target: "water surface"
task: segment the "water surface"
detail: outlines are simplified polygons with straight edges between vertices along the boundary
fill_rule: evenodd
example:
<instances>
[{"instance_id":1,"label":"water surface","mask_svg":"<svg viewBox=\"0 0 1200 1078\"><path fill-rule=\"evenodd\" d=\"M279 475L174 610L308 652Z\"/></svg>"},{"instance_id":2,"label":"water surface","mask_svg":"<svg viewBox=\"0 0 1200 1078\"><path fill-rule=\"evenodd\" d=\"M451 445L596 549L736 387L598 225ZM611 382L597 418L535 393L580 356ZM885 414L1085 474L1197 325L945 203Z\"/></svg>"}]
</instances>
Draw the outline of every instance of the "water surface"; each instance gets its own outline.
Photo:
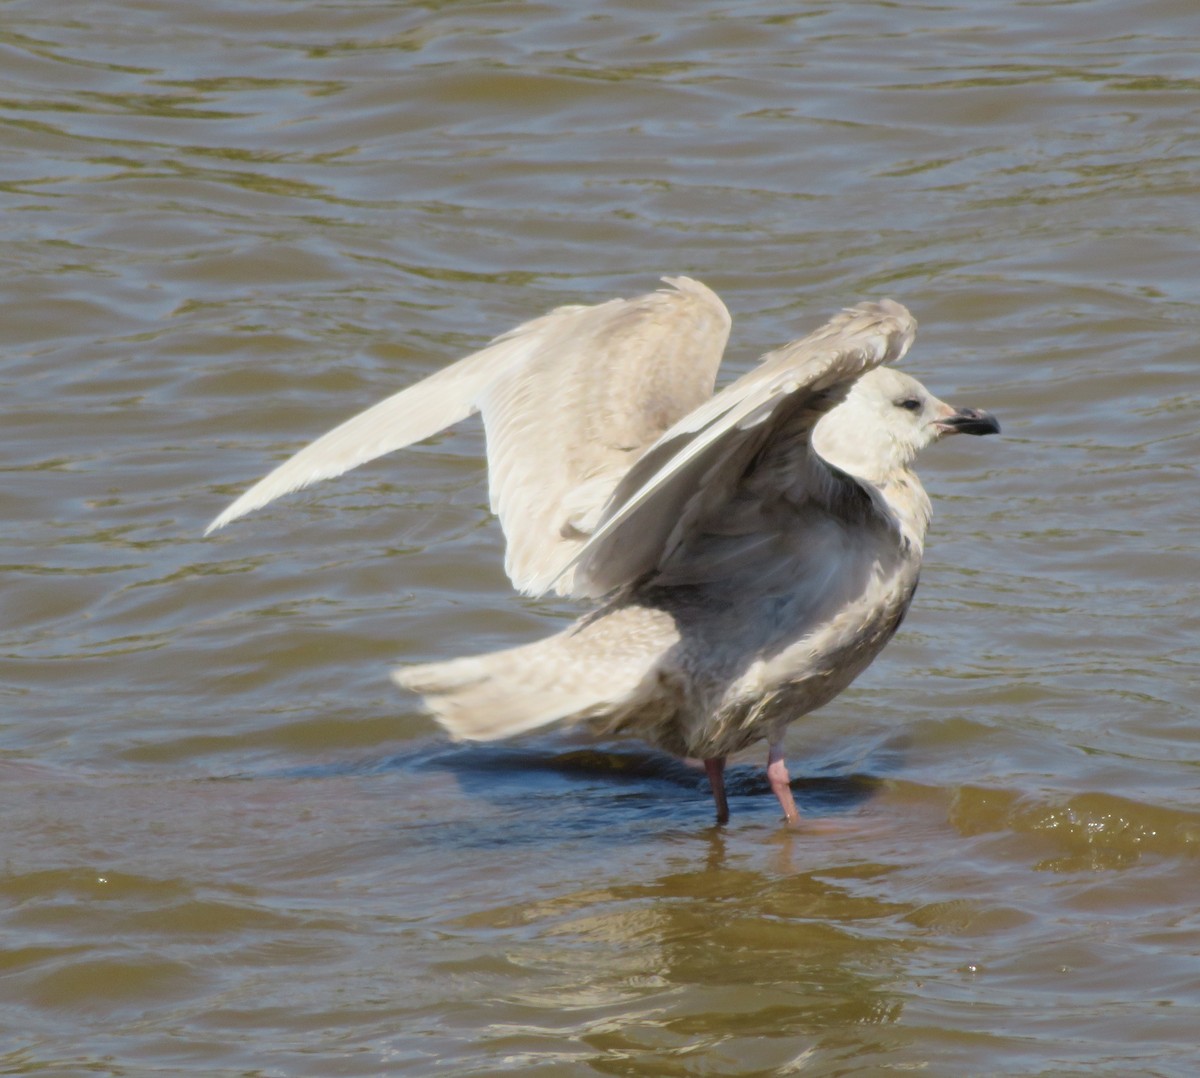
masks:
<instances>
[{"instance_id":1,"label":"water surface","mask_svg":"<svg viewBox=\"0 0 1200 1078\"><path fill-rule=\"evenodd\" d=\"M847 1074L1192 1076L1200 1067L1196 653L1198 221L1200 25L1186 0L910 4L495 2L37 2L7 4L0 25L0 260L0 637L0 1071L62 1075ZM550 307L647 291L662 273L692 274L719 290L736 317L729 372L858 298L893 295L923 326L908 366L942 398L995 411L1005 437L944 443L922 465L937 510L920 595L899 637L854 688L789 733L797 797L820 831L784 832L755 751L733 764L731 826L716 831L702 775L631 742L595 745L561 732L494 747L453 747L387 679L389 666L510 645L556 631L576 608L511 595L472 425L279 504L205 541L203 526L252 479L338 421Z\"/></svg>"}]
</instances>

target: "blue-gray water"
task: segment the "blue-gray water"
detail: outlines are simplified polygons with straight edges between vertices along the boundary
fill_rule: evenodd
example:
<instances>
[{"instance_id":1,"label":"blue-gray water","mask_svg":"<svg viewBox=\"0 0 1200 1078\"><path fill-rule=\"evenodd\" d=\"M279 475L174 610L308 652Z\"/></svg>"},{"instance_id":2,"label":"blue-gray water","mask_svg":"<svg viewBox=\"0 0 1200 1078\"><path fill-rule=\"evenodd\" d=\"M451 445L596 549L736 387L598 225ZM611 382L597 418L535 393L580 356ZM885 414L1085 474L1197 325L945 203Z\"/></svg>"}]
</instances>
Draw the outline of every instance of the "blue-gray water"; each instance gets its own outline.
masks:
<instances>
[{"instance_id":1,"label":"blue-gray water","mask_svg":"<svg viewBox=\"0 0 1200 1078\"><path fill-rule=\"evenodd\" d=\"M63 1075L846 1075L851 1074L1192 1076L1200 1069L1200 970L1197 637L1200 20L1189 0L947 3L278 2L25 0L0 10L0 565L0 1072ZM549 307L647 291L662 273L690 273L718 289L735 315L730 371L858 298L893 295L923 326L908 367L945 399L995 411L1005 436L937 446L921 467L937 509L920 595L899 637L854 688L788 736L801 807L828 826L810 834L783 831L756 752L733 766L733 823L717 832L702 776L631 743L591 746L566 733L476 749L452 746L386 678L390 665L505 646L554 631L574 608L511 595L472 425L293 498L205 540L203 526L249 482L334 423Z\"/></svg>"}]
</instances>

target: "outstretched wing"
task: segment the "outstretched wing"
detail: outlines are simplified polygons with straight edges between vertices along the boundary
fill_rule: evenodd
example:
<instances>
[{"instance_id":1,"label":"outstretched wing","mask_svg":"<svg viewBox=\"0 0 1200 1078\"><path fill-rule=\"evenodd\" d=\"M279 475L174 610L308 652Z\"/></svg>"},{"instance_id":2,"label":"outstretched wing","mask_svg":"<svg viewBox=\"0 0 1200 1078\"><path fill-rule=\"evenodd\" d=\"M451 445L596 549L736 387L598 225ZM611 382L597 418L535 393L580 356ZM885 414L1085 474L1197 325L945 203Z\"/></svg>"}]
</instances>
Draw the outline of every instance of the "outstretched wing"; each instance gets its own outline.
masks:
<instances>
[{"instance_id":1,"label":"outstretched wing","mask_svg":"<svg viewBox=\"0 0 1200 1078\"><path fill-rule=\"evenodd\" d=\"M826 501L837 494L834 474L811 450L808 437L819 418L841 401L857 377L879 365L900 360L915 338L916 322L901 304L888 300L844 310L818 331L765 356L760 365L683 418L646 451L619 484L595 531L563 571L571 576L573 595L597 597L662 568L701 522L710 521L732 504L746 471L781 442L790 460L791 482L812 483L812 495Z\"/></svg>"},{"instance_id":2,"label":"outstretched wing","mask_svg":"<svg viewBox=\"0 0 1200 1078\"><path fill-rule=\"evenodd\" d=\"M491 507L498 515L507 538L506 569L516 588L539 595L554 585L563 565L587 539L617 484L643 452L682 417L710 398L732 321L724 305L710 289L687 278L666 279L673 289L580 309L545 328L536 353L523 365L510 367L490 384L478 403L487 434ZM569 578L561 579L557 591L572 595Z\"/></svg>"},{"instance_id":3,"label":"outstretched wing","mask_svg":"<svg viewBox=\"0 0 1200 1078\"><path fill-rule=\"evenodd\" d=\"M515 586L534 595L546 591L589 534L614 489L631 464L676 421L710 398L730 326L730 316L717 295L700 283L683 277L663 279L673 287L627 300L615 300L595 306L559 308L500 337L481 350L355 416L297 453L241 496L211 523L210 532L280 496L419 441L479 410L486 428L491 505L499 516L507 538L506 569ZM569 577L563 577L558 590L569 594Z\"/></svg>"}]
</instances>

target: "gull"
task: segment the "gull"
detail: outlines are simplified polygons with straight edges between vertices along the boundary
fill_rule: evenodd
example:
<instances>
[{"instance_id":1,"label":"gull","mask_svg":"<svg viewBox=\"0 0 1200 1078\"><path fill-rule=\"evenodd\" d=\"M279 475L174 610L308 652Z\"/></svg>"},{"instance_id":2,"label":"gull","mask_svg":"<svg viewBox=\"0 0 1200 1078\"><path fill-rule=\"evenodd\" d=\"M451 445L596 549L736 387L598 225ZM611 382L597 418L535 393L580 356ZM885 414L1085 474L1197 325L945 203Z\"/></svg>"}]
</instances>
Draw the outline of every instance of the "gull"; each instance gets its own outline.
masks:
<instances>
[{"instance_id":1,"label":"gull","mask_svg":"<svg viewBox=\"0 0 1200 1078\"><path fill-rule=\"evenodd\" d=\"M556 635L493 653L398 668L393 680L421 696L435 719L457 740L491 741L559 724L581 724L599 736L626 735L704 765L720 825L730 817L724 779L726 758L757 742L767 741L767 778L790 826L800 823L782 745L787 725L835 698L868 666L897 631L917 586L931 504L912 466L918 451L950 434L998 434L996 418L976 408L953 408L894 367L915 339L916 322L903 305L886 299L845 309L816 331L767 354L746 374L714 393L715 378L732 324L728 310L712 289L688 277L664 277L667 287L636 298L557 308L348 420L288 459L214 519L207 534L285 494L415 443L479 411L486 433L490 502L506 537L505 569L515 587L529 596L550 593L593 601L591 610Z\"/></svg>"}]
</instances>

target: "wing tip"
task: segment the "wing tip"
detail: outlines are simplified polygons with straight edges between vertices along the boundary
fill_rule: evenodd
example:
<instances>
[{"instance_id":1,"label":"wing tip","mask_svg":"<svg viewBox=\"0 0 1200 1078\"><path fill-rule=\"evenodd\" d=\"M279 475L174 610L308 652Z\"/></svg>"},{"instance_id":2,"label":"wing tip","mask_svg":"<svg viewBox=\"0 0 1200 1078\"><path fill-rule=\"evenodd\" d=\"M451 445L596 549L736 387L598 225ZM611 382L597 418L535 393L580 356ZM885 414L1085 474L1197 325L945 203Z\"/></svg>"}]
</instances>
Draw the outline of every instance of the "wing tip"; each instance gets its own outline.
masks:
<instances>
[{"instance_id":1,"label":"wing tip","mask_svg":"<svg viewBox=\"0 0 1200 1078\"><path fill-rule=\"evenodd\" d=\"M321 438L299 452L247 489L211 522L204 532L206 536L286 495L300 491L324 479L333 478L357 466L357 461L345 467L334 469L307 466L302 471L296 467L297 461L304 462L302 456L325 439Z\"/></svg>"},{"instance_id":2,"label":"wing tip","mask_svg":"<svg viewBox=\"0 0 1200 1078\"><path fill-rule=\"evenodd\" d=\"M204 530L203 536L207 537L234 521L254 510L258 505L245 505L245 494L232 503L212 520Z\"/></svg>"},{"instance_id":3,"label":"wing tip","mask_svg":"<svg viewBox=\"0 0 1200 1078\"><path fill-rule=\"evenodd\" d=\"M878 300L865 300L845 308L817 333L823 336L831 336L848 332L877 332L883 337L882 352L875 362L880 365L899 362L914 343L918 327L918 321L902 303L890 298L885 298Z\"/></svg>"},{"instance_id":4,"label":"wing tip","mask_svg":"<svg viewBox=\"0 0 1200 1078\"><path fill-rule=\"evenodd\" d=\"M207 527L204 532L205 537L231 523L268 504L280 496L301 489L313 481L304 482L277 487L270 482L276 475L272 473L248 489L221 512Z\"/></svg>"},{"instance_id":5,"label":"wing tip","mask_svg":"<svg viewBox=\"0 0 1200 1078\"><path fill-rule=\"evenodd\" d=\"M699 280L685 275L671 276L663 275L660 280L670 286L673 292L666 289L658 289L660 293L689 296L702 302L728 327L732 325L732 317L725 303L714 290Z\"/></svg>"}]
</instances>

